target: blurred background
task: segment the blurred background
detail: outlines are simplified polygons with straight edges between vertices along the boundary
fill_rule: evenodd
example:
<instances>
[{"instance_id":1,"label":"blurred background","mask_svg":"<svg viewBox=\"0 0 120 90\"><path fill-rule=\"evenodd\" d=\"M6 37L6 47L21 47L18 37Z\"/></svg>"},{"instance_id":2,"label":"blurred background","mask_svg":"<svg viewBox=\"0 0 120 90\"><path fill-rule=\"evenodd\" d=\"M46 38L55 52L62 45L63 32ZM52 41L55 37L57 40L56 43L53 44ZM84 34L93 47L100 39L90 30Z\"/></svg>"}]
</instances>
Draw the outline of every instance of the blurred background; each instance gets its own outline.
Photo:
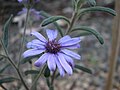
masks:
<instances>
[{"instance_id":1,"label":"blurred background","mask_svg":"<svg viewBox=\"0 0 120 90\"><path fill-rule=\"evenodd\" d=\"M76 25L76 26L83 25L90 26L90 27L95 29L99 32L100 32L104 39L105 43L101 45L94 36L90 35L91 36L82 36L81 47L79 51L78 52L81 56L82 57L81 61L76 61L76 63L78 63L88 68L92 69L93 73L92 75L81 71L79 69L78 73L75 73L71 76L67 76L63 78L59 78L55 80L55 90L104 90L106 79L108 72L108 63L109 63L108 59L110 51L111 43L113 16L110 15L105 13L97 12L96 13L92 13L86 14L80 18ZM43 10L52 15L63 15L69 18L71 18L73 10L72 7L70 0L41 0L40 3L35 4L34 8L39 11ZM16 18L17 13L22 10L23 6L22 4L19 4L17 0L0 0L0 30L1 30L5 22L9 17L12 13ZM17 62L18 55L20 43L20 37L21 35L19 27L17 26L17 22L12 22L12 24L9 31L10 32L9 51L11 57L14 58L15 62ZM120 53L119 55L115 72L114 84L113 90L119 90L116 86L116 84L120 85ZM96 0L98 6L103 6L108 7L114 9L114 0ZM13 82L8 84L3 85L10 89L7 90L24 90L20 83ZM15 76L17 75L15 71L10 65L4 72L4 74L0 72L0 78L4 78L7 73L11 76ZM45 78L43 78L39 80L38 90L48 90L48 88L45 82ZM6 63L9 63L5 60L0 60L1 66L0 64L0 69L5 66ZM29 68L28 64L23 64L25 65L21 65L21 69L24 71L28 69ZM60 25L64 28L66 28L66 24L62 21L61 20ZM23 75L26 77L28 83L30 83L30 81L29 76L28 76ZM0 45L0 53L3 53L3 50ZM84 7L89 7L89 5L84 5ZM1 87L0 90L4 90ZM78 34L74 34L72 35L76 35Z\"/></svg>"}]
</instances>

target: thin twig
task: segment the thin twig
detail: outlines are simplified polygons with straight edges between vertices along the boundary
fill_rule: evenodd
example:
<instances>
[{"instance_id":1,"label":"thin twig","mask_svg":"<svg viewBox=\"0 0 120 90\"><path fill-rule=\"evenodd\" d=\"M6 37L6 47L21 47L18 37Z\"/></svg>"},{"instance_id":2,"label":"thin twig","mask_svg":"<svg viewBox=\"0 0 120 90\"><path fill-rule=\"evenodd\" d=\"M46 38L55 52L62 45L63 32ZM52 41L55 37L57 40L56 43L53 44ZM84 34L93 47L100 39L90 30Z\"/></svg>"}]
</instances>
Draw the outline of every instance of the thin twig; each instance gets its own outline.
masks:
<instances>
[{"instance_id":1,"label":"thin twig","mask_svg":"<svg viewBox=\"0 0 120 90\"><path fill-rule=\"evenodd\" d=\"M24 81L22 76L20 72L17 67L13 61L9 56L8 52L1 38L0 39L1 43L5 52L6 56L8 59L7 59L13 67L17 72L21 80L21 81L26 89L26 90L30 90L29 89Z\"/></svg>"},{"instance_id":2,"label":"thin twig","mask_svg":"<svg viewBox=\"0 0 120 90\"><path fill-rule=\"evenodd\" d=\"M107 79L107 83L105 89L106 90L112 90L113 86L113 81L115 70L116 65L118 57L119 50L120 44L120 0L116 0L116 6L117 16L115 17L113 25L113 28L112 35L113 33L112 38L112 44L111 51L109 59L110 59L110 63L109 66L110 64L109 71Z\"/></svg>"},{"instance_id":3,"label":"thin twig","mask_svg":"<svg viewBox=\"0 0 120 90\"><path fill-rule=\"evenodd\" d=\"M9 90L6 88L1 84L0 87L1 87L5 90Z\"/></svg>"}]
</instances>

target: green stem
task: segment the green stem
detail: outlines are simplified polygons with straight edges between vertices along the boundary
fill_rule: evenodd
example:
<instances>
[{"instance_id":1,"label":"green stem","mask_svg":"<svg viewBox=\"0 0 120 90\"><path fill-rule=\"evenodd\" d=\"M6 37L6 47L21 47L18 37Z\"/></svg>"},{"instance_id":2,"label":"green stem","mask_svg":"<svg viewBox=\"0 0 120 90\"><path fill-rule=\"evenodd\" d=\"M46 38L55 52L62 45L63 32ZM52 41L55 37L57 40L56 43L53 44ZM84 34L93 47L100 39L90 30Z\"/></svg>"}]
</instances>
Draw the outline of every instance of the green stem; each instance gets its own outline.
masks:
<instances>
[{"instance_id":1,"label":"green stem","mask_svg":"<svg viewBox=\"0 0 120 90\"><path fill-rule=\"evenodd\" d=\"M31 78L32 82L33 84L33 82L36 77L36 75L31 74ZM35 70L33 69L33 65L32 61L30 62L31 70ZM37 90L37 85L36 83L32 89L34 90Z\"/></svg>"},{"instance_id":2,"label":"green stem","mask_svg":"<svg viewBox=\"0 0 120 90\"><path fill-rule=\"evenodd\" d=\"M25 81L24 81L22 76L18 68L17 71L17 72L21 80L21 81L26 89L26 90L30 90L29 89L26 84Z\"/></svg>"},{"instance_id":3,"label":"green stem","mask_svg":"<svg viewBox=\"0 0 120 90\"><path fill-rule=\"evenodd\" d=\"M29 89L24 81L22 76L19 70L13 61L9 56L8 52L1 38L0 39L1 43L5 52L6 56L7 59L8 57L8 60L13 67L17 72L21 80L21 81L26 89L26 90L30 90Z\"/></svg>"},{"instance_id":4,"label":"green stem","mask_svg":"<svg viewBox=\"0 0 120 90\"><path fill-rule=\"evenodd\" d=\"M55 77L55 76L57 69L58 68L56 68L52 76L51 81L51 85L53 85Z\"/></svg>"},{"instance_id":5,"label":"green stem","mask_svg":"<svg viewBox=\"0 0 120 90\"><path fill-rule=\"evenodd\" d=\"M57 69L57 67L53 73L52 77L51 78L51 82L49 88L49 90L54 90L54 85L53 87L55 76Z\"/></svg>"},{"instance_id":6,"label":"green stem","mask_svg":"<svg viewBox=\"0 0 120 90\"><path fill-rule=\"evenodd\" d=\"M76 20L77 13L76 10L73 14L70 24L67 30L65 35L67 35L71 30L74 25L74 24Z\"/></svg>"},{"instance_id":7,"label":"green stem","mask_svg":"<svg viewBox=\"0 0 120 90\"><path fill-rule=\"evenodd\" d=\"M9 61L12 66L16 69L17 69L16 65L15 64L9 56L8 52L1 38L0 39L1 43L6 55L7 56L3 55L1 56L5 56L3 57L8 58Z\"/></svg>"},{"instance_id":8,"label":"green stem","mask_svg":"<svg viewBox=\"0 0 120 90\"><path fill-rule=\"evenodd\" d=\"M5 58L9 58L7 56L0 54L0 56L4 57Z\"/></svg>"},{"instance_id":9,"label":"green stem","mask_svg":"<svg viewBox=\"0 0 120 90\"><path fill-rule=\"evenodd\" d=\"M51 86L50 85L49 90L54 90L54 88L55 87Z\"/></svg>"},{"instance_id":10,"label":"green stem","mask_svg":"<svg viewBox=\"0 0 120 90\"><path fill-rule=\"evenodd\" d=\"M78 20L78 17L77 16L78 16L78 11L79 11L79 9L82 7L83 4L80 4L80 6L79 6L79 1L77 2L77 7L76 6L72 16L73 15L69 26L66 32L65 35L69 34L71 32L72 27L73 27L76 21ZM78 6L79 6L79 7Z\"/></svg>"},{"instance_id":11,"label":"green stem","mask_svg":"<svg viewBox=\"0 0 120 90\"><path fill-rule=\"evenodd\" d=\"M26 17L24 30L23 36L20 47L19 60L18 65L18 69L20 65L20 63L22 56L21 56L24 49L25 36L26 32L27 25L29 14L29 8L28 8Z\"/></svg>"},{"instance_id":12,"label":"green stem","mask_svg":"<svg viewBox=\"0 0 120 90\"><path fill-rule=\"evenodd\" d=\"M34 81L33 82L32 86L31 86L30 90L33 90L34 86L37 82L39 78L40 77L47 66L45 65L36 77Z\"/></svg>"}]
</instances>

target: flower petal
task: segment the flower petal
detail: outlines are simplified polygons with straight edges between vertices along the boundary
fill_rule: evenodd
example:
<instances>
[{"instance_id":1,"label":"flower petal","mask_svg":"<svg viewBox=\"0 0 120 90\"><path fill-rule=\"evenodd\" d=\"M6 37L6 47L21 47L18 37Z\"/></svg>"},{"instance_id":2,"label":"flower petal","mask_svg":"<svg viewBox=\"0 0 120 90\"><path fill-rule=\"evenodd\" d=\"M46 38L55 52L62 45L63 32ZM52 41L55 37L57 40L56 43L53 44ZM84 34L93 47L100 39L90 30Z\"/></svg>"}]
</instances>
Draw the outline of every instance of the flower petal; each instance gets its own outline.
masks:
<instances>
[{"instance_id":1,"label":"flower petal","mask_svg":"<svg viewBox=\"0 0 120 90\"><path fill-rule=\"evenodd\" d=\"M80 44L74 44L76 45L66 46L62 46L62 48L74 49L76 49L80 48Z\"/></svg>"},{"instance_id":2,"label":"flower petal","mask_svg":"<svg viewBox=\"0 0 120 90\"><path fill-rule=\"evenodd\" d=\"M73 71L71 67L66 61L64 57L61 53L58 53L58 58L60 63L65 70L69 75L72 75Z\"/></svg>"},{"instance_id":3,"label":"flower petal","mask_svg":"<svg viewBox=\"0 0 120 90\"><path fill-rule=\"evenodd\" d=\"M34 31L30 34L33 35L38 38L41 42L47 42L47 41L44 36L39 33L35 31Z\"/></svg>"},{"instance_id":4,"label":"flower petal","mask_svg":"<svg viewBox=\"0 0 120 90\"><path fill-rule=\"evenodd\" d=\"M80 59L81 58L80 55L72 51L65 49L64 49L60 51L64 52L63 53L76 59Z\"/></svg>"},{"instance_id":5,"label":"flower petal","mask_svg":"<svg viewBox=\"0 0 120 90\"><path fill-rule=\"evenodd\" d=\"M41 66L47 61L48 57L48 53L46 53L42 55L34 64L35 66L40 67Z\"/></svg>"},{"instance_id":6,"label":"flower petal","mask_svg":"<svg viewBox=\"0 0 120 90\"><path fill-rule=\"evenodd\" d=\"M80 38L71 38L71 39L63 43L61 43L61 46L65 47L63 46L69 46L77 44L81 41Z\"/></svg>"},{"instance_id":7,"label":"flower petal","mask_svg":"<svg viewBox=\"0 0 120 90\"><path fill-rule=\"evenodd\" d=\"M41 49L45 49L45 45L44 47L45 43L44 43L39 40L35 39L36 40L32 40L32 41L27 43L27 48L32 48Z\"/></svg>"},{"instance_id":8,"label":"flower petal","mask_svg":"<svg viewBox=\"0 0 120 90\"><path fill-rule=\"evenodd\" d=\"M40 12L35 10L36 9L32 9L31 7L30 12L31 13L29 13L32 19L33 17L33 20L37 20L36 21L40 20L41 16L40 17Z\"/></svg>"},{"instance_id":9,"label":"flower petal","mask_svg":"<svg viewBox=\"0 0 120 90\"><path fill-rule=\"evenodd\" d=\"M22 11L18 12L18 15L25 14L26 14L28 9L27 8L23 8Z\"/></svg>"},{"instance_id":10,"label":"flower petal","mask_svg":"<svg viewBox=\"0 0 120 90\"><path fill-rule=\"evenodd\" d=\"M63 37L57 42L62 43L63 43L69 40L71 40L71 37L68 35L67 35Z\"/></svg>"},{"instance_id":11,"label":"flower petal","mask_svg":"<svg viewBox=\"0 0 120 90\"><path fill-rule=\"evenodd\" d=\"M45 46L36 44L31 42L27 43L27 48L40 49L45 49Z\"/></svg>"},{"instance_id":12,"label":"flower petal","mask_svg":"<svg viewBox=\"0 0 120 90\"><path fill-rule=\"evenodd\" d=\"M41 40L35 39L30 42L35 43L41 45L45 45L46 43L39 41Z\"/></svg>"},{"instance_id":13,"label":"flower petal","mask_svg":"<svg viewBox=\"0 0 120 90\"><path fill-rule=\"evenodd\" d=\"M39 50L35 49L31 49L26 51L23 53L23 56L24 58L36 55L38 55L45 51L46 50Z\"/></svg>"},{"instance_id":14,"label":"flower petal","mask_svg":"<svg viewBox=\"0 0 120 90\"><path fill-rule=\"evenodd\" d=\"M57 54L56 57L57 60L55 61L59 71L61 77L62 75L62 78L65 74L65 72L58 59Z\"/></svg>"},{"instance_id":15,"label":"flower petal","mask_svg":"<svg viewBox=\"0 0 120 90\"><path fill-rule=\"evenodd\" d=\"M65 59L72 68L74 67L74 62L72 58L64 54L61 55L63 55Z\"/></svg>"},{"instance_id":16,"label":"flower petal","mask_svg":"<svg viewBox=\"0 0 120 90\"><path fill-rule=\"evenodd\" d=\"M46 29L46 32L48 37L50 41L54 40L57 36L57 30L54 30Z\"/></svg>"},{"instance_id":17,"label":"flower petal","mask_svg":"<svg viewBox=\"0 0 120 90\"><path fill-rule=\"evenodd\" d=\"M22 2L24 0L19 0L17 1Z\"/></svg>"},{"instance_id":18,"label":"flower petal","mask_svg":"<svg viewBox=\"0 0 120 90\"><path fill-rule=\"evenodd\" d=\"M47 62L48 66L51 71L55 71L56 67L56 61L55 63L56 59L54 55L55 54L49 54L48 61Z\"/></svg>"}]
</instances>

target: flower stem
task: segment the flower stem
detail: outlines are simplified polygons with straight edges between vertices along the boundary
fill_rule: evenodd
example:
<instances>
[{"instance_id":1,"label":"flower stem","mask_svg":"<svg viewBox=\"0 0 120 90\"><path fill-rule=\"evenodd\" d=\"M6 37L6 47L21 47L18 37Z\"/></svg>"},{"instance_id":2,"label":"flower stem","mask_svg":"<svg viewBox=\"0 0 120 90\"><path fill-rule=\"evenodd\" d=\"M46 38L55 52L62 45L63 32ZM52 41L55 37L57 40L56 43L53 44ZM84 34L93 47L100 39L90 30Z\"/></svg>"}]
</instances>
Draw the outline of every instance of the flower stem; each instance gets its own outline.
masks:
<instances>
[{"instance_id":1,"label":"flower stem","mask_svg":"<svg viewBox=\"0 0 120 90\"><path fill-rule=\"evenodd\" d=\"M57 69L57 67L53 73L52 77L51 78L51 82L49 88L49 90L54 90L54 85L53 87L55 76Z\"/></svg>"},{"instance_id":2,"label":"flower stem","mask_svg":"<svg viewBox=\"0 0 120 90\"><path fill-rule=\"evenodd\" d=\"M26 89L26 90L30 90L29 89L26 84L25 81L24 81L22 76L18 68L17 70L18 74L21 80L21 81Z\"/></svg>"},{"instance_id":3,"label":"flower stem","mask_svg":"<svg viewBox=\"0 0 120 90\"><path fill-rule=\"evenodd\" d=\"M51 81L51 85L53 85L55 77L55 76L57 69L58 68L56 68L52 76Z\"/></svg>"},{"instance_id":4,"label":"flower stem","mask_svg":"<svg viewBox=\"0 0 120 90\"><path fill-rule=\"evenodd\" d=\"M19 59L18 66L19 69L20 63L22 56L21 57L24 47L24 45L26 33L27 23L28 25L27 21L28 23L29 12L29 8L28 8L26 17L24 30L23 35L23 36L20 47Z\"/></svg>"},{"instance_id":5,"label":"flower stem","mask_svg":"<svg viewBox=\"0 0 120 90\"><path fill-rule=\"evenodd\" d=\"M5 52L6 56L8 59L7 59L13 67L17 72L21 80L21 81L26 89L26 90L30 90L29 89L24 81L22 76L18 68L13 61L9 56L8 52L1 38L0 39L1 43Z\"/></svg>"},{"instance_id":6,"label":"flower stem","mask_svg":"<svg viewBox=\"0 0 120 90\"><path fill-rule=\"evenodd\" d=\"M74 25L74 24L76 20L77 14L76 10L73 14L70 24L67 30L65 35L67 35L71 30Z\"/></svg>"},{"instance_id":7,"label":"flower stem","mask_svg":"<svg viewBox=\"0 0 120 90\"><path fill-rule=\"evenodd\" d=\"M81 3L79 7L78 8L79 2L78 0L77 5L77 7L75 7L71 21L69 26L65 34L65 35L69 34L76 21L78 20L78 16L77 18L78 15L78 12L80 8L81 8L83 4Z\"/></svg>"},{"instance_id":8,"label":"flower stem","mask_svg":"<svg viewBox=\"0 0 120 90\"><path fill-rule=\"evenodd\" d=\"M7 56L0 54L0 56L2 56L4 58L9 58Z\"/></svg>"},{"instance_id":9,"label":"flower stem","mask_svg":"<svg viewBox=\"0 0 120 90\"><path fill-rule=\"evenodd\" d=\"M34 81L33 82L32 86L31 86L30 90L33 90L34 86L37 82L39 78L47 66L45 65L36 77Z\"/></svg>"},{"instance_id":10,"label":"flower stem","mask_svg":"<svg viewBox=\"0 0 120 90\"><path fill-rule=\"evenodd\" d=\"M50 87L50 81L48 76L46 79L47 86Z\"/></svg>"},{"instance_id":11,"label":"flower stem","mask_svg":"<svg viewBox=\"0 0 120 90\"><path fill-rule=\"evenodd\" d=\"M54 90L54 88L55 87L51 86L50 85L49 90Z\"/></svg>"}]
</instances>

